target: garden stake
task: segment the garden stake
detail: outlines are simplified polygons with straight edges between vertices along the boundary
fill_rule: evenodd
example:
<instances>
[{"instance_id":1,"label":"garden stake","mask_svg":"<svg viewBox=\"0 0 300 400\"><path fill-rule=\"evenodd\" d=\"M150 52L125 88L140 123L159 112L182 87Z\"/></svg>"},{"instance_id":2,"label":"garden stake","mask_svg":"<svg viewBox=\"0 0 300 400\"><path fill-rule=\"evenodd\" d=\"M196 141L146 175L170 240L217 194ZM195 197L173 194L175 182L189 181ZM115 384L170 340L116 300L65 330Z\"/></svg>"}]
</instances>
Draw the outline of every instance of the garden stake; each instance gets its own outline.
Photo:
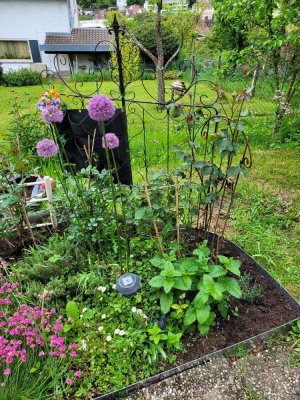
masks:
<instances>
[{"instance_id":1,"label":"garden stake","mask_svg":"<svg viewBox=\"0 0 300 400\"><path fill-rule=\"evenodd\" d=\"M172 179L174 179L175 187L175 193L176 219L176 231L177 243L179 246L180 242L180 230L179 211L179 192L178 177L176 176ZM180 252L179 250L177 256L180 257Z\"/></svg>"},{"instance_id":2,"label":"garden stake","mask_svg":"<svg viewBox=\"0 0 300 400\"><path fill-rule=\"evenodd\" d=\"M158 242L161 253L163 256L164 251L161 240L158 228L157 226L155 217L153 215L152 220L152 222L155 232ZM146 199L149 207L150 208L152 209L151 201L150 198L147 185L147 184L146 180L144 183Z\"/></svg>"}]
</instances>

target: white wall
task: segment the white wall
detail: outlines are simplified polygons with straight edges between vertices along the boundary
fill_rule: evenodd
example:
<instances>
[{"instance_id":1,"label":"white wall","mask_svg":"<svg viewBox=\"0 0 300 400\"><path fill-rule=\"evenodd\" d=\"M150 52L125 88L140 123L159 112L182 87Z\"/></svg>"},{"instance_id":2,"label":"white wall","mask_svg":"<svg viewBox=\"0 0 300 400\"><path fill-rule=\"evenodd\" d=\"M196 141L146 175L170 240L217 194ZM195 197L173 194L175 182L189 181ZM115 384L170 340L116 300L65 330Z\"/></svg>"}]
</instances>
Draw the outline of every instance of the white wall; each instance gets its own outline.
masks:
<instances>
[{"instance_id":1,"label":"white wall","mask_svg":"<svg viewBox=\"0 0 300 400\"><path fill-rule=\"evenodd\" d=\"M76 7L75 9L76 1L74 0L0 0L0 39L23 39L38 40L39 44L44 44L46 32L61 32L70 33L73 26L77 27ZM9 69L16 69L24 66L29 66L27 62L1 62L5 72ZM53 64L53 55L49 55L41 52L42 63L47 64L50 68Z\"/></svg>"}]
</instances>

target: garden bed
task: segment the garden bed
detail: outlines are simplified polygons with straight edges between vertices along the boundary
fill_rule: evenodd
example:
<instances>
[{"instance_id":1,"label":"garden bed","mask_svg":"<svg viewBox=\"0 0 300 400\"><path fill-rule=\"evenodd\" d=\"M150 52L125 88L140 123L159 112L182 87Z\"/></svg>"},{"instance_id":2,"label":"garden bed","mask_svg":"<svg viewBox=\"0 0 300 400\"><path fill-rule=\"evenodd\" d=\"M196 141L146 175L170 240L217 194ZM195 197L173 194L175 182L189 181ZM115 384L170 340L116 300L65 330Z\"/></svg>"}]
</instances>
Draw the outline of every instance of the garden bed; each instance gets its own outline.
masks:
<instances>
[{"instance_id":1,"label":"garden bed","mask_svg":"<svg viewBox=\"0 0 300 400\"><path fill-rule=\"evenodd\" d=\"M275 333L288 329L289 325L300 317L300 306L282 286L247 253L231 241L227 240L222 243L220 250L222 254L239 259L242 264L241 273L250 273L253 281L261 287L263 295L252 304L240 299L234 299L232 305L237 311L237 315L227 320L220 319L206 338L197 333L192 336L185 336L183 342L187 351L183 353L178 353L174 364L164 364L165 371L116 391L96 397L94 400L114 399L123 397L135 390L145 387L200 364L204 363L225 353L232 352L236 346L241 345L248 347L254 342L264 339Z\"/></svg>"}]
</instances>

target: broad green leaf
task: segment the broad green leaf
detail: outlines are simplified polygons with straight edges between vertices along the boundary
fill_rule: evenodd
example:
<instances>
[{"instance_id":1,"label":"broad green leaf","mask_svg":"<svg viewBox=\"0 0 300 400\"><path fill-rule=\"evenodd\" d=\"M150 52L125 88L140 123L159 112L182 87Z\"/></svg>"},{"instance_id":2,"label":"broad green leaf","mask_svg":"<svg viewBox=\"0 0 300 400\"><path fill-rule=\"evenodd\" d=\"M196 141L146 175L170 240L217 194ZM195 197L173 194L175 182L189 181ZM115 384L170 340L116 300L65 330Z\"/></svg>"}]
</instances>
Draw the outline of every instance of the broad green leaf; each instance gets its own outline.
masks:
<instances>
[{"instance_id":1,"label":"broad green leaf","mask_svg":"<svg viewBox=\"0 0 300 400\"><path fill-rule=\"evenodd\" d=\"M79 317L79 309L75 301L70 300L66 305L66 314L68 318L74 318L72 319L77 320Z\"/></svg>"},{"instance_id":2,"label":"broad green leaf","mask_svg":"<svg viewBox=\"0 0 300 400\"><path fill-rule=\"evenodd\" d=\"M235 278L226 277L228 278L224 278L224 280L222 283L228 292L233 296L237 298L239 298L242 296L242 292L238 283Z\"/></svg>"},{"instance_id":3,"label":"broad green leaf","mask_svg":"<svg viewBox=\"0 0 300 400\"><path fill-rule=\"evenodd\" d=\"M204 274L203 277L203 284L205 288L211 289L214 285L214 281L212 277L207 274Z\"/></svg>"},{"instance_id":4,"label":"broad green leaf","mask_svg":"<svg viewBox=\"0 0 300 400\"><path fill-rule=\"evenodd\" d=\"M160 304L161 310L163 313L164 314L168 313L173 302L173 296L171 293L165 294L167 293L162 293L160 297Z\"/></svg>"},{"instance_id":5,"label":"broad green leaf","mask_svg":"<svg viewBox=\"0 0 300 400\"><path fill-rule=\"evenodd\" d=\"M161 268L165 261L165 260L158 258L154 258L150 260L150 262L153 266Z\"/></svg>"},{"instance_id":6,"label":"broad green leaf","mask_svg":"<svg viewBox=\"0 0 300 400\"><path fill-rule=\"evenodd\" d=\"M216 256L218 257L219 261L223 264L227 266L228 262L229 264L229 260L226 256L220 255Z\"/></svg>"},{"instance_id":7,"label":"broad green leaf","mask_svg":"<svg viewBox=\"0 0 300 400\"><path fill-rule=\"evenodd\" d=\"M240 276L240 270L241 264L239 260L230 259L228 264L226 266L227 269L234 274Z\"/></svg>"},{"instance_id":8,"label":"broad green leaf","mask_svg":"<svg viewBox=\"0 0 300 400\"><path fill-rule=\"evenodd\" d=\"M207 336L209 332L209 328L211 328L207 325L202 325L198 324L198 328L201 335L203 336Z\"/></svg>"},{"instance_id":9,"label":"broad green leaf","mask_svg":"<svg viewBox=\"0 0 300 400\"><path fill-rule=\"evenodd\" d=\"M159 275L154 277L149 281L150 286L157 288L159 288L163 287L164 283L166 279L164 276Z\"/></svg>"},{"instance_id":10,"label":"broad green leaf","mask_svg":"<svg viewBox=\"0 0 300 400\"><path fill-rule=\"evenodd\" d=\"M190 325L196 321L196 314L195 310L193 306L189 306L185 314L184 319L184 325L186 326Z\"/></svg>"},{"instance_id":11,"label":"broad green leaf","mask_svg":"<svg viewBox=\"0 0 300 400\"><path fill-rule=\"evenodd\" d=\"M196 308L196 317L199 324L202 324L206 322L209 317L210 313L210 305L206 304Z\"/></svg>"},{"instance_id":12,"label":"broad green leaf","mask_svg":"<svg viewBox=\"0 0 300 400\"><path fill-rule=\"evenodd\" d=\"M167 277L163 284L163 287L165 291L165 293L169 293L173 287L174 285L174 279L169 279Z\"/></svg>"},{"instance_id":13,"label":"broad green leaf","mask_svg":"<svg viewBox=\"0 0 300 400\"><path fill-rule=\"evenodd\" d=\"M193 301L196 307L201 304L203 305L204 304L208 301L209 297L205 290L206 289L201 289L195 297Z\"/></svg>"},{"instance_id":14,"label":"broad green leaf","mask_svg":"<svg viewBox=\"0 0 300 400\"><path fill-rule=\"evenodd\" d=\"M190 284L186 284L182 277L178 277L180 278L176 278L174 282L174 288L178 289L179 290L185 291L190 289L191 287L192 280L190 278Z\"/></svg>"},{"instance_id":15,"label":"broad green leaf","mask_svg":"<svg viewBox=\"0 0 300 400\"><path fill-rule=\"evenodd\" d=\"M147 209L146 208L142 208L135 211L135 219L137 220L141 219L145 217L145 214Z\"/></svg>"},{"instance_id":16,"label":"broad green leaf","mask_svg":"<svg viewBox=\"0 0 300 400\"><path fill-rule=\"evenodd\" d=\"M218 309L223 318L226 318L228 313L228 306L227 302L223 301L218 304Z\"/></svg>"},{"instance_id":17,"label":"broad green leaf","mask_svg":"<svg viewBox=\"0 0 300 400\"><path fill-rule=\"evenodd\" d=\"M219 265L209 265L208 271L209 275L210 276L214 278L215 277L225 276L226 274L226 270L225 270Z\"/></svg>"}]
</instances>

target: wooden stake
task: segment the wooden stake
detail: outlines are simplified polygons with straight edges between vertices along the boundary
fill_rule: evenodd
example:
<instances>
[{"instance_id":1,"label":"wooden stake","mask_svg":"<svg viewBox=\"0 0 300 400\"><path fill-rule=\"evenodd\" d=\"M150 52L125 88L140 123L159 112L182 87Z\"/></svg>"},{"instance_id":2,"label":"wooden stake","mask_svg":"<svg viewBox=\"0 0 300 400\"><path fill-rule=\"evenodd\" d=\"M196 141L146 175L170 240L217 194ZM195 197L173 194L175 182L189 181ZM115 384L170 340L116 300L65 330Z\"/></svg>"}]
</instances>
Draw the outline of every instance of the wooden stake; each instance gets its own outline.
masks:
<instances>
[{"instance_id":1,"label":"wooden stake","mask_svg":"<svg viewBox=\"0 0 300 400\"><path fill-rule=\"evenodd\" d=\"M160 250L163 255L164 251L161 240L159 232L156 221L155 217L153 215L152 220L152 222L155 232L158 242ZM147 183L146 180L144 184L145 190L146 199L149 207L150 208L152 208L151 202L148 189Z\"/></svg>"},{"instance_id":2,"label":"wooden stake","mask_svg":"<svg viewBox=\"0 0 300 400\"><path fill-rule=\"evenodd\" d=\"M175 187L175 197L176 215L176 230L177 242L179 245L180 241L180 229L179 210L179 192L178 177L176 176L172 179L174 179Z\"/></svg>"}]
</instances>

